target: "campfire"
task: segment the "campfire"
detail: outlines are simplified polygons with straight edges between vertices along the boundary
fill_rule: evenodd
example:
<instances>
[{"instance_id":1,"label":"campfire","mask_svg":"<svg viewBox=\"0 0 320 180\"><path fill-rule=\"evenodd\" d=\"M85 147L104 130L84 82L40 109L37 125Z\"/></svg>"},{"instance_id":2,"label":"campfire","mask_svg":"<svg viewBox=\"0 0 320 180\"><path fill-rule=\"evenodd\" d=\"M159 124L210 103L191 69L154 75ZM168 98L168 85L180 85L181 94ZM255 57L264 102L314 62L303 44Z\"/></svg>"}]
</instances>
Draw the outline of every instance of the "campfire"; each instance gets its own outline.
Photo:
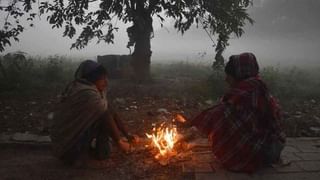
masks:
<instances>
[{"instance_id":1,"label":"campfire","mask_svg":"<svg viewBox=\"0 0 320 180\"><path fill-rule=\"evenodd\" d=\"M154 127L151 134L146 133L147 137L152 140L151 142L151 146L157 149L158 152L155 156L156 159L164 158L167 159L176 154L175 145L178 140L178 135L177 128L172 125L166 125L166 123L162 123L159 127Z\"/></svg>"},{"instance_id":2,"label":"campfire","mask_svg":"<svg viewBox=\"0 0 320 180\"><path fill-rule=\"evenodd\" d=\"M151 133L146 133L147 138L151 141L150 142L147 146L152 148L154 151L154 158L158 160L161 164L165 165L168 164L170 159L178 154L178 146L180 139L181 141L182 136L178 131L176 127L176 126L171 123L167 123L163 122L158 126L154 126ZM177 115L172 121L181 121L185 122L185 120L181 115Z\"/></svg>"}]
</instances>

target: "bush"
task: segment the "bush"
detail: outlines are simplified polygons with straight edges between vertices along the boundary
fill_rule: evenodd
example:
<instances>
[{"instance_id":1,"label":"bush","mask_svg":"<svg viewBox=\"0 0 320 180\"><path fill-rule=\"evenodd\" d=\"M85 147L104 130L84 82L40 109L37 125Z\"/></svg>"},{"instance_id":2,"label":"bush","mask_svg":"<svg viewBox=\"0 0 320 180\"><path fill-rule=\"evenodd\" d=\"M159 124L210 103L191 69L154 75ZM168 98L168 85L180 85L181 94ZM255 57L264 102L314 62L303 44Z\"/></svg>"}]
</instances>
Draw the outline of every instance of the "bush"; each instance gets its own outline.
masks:
<instances>
[{"instance_id":1,"label":"bush","mask_svg":"<svg viewBox=\"0 0 320 180\"><path fill-rule=\"evenodd\" d=\"M56 56L52 56L45 59L33 57L29 58L22 68L20 69L13 68L9 66L4 69L6 73L0 77L0 92L7 92L9 91L14 93L19 92L32 92L41 90L44 91L53 91L58 89L62 87L69 81L73 79L73 73L77 63L73 62L69 60L64 57Z\"/></svg>"},{"instance_id":2,"label":"bush","mask_svg":"<svg viewBox=\"0 0 320 180\"><path fill-rule=\"evenodd\" d=\"M210 67L203 64L195 64L187 62L172 62L174 63L167 64L163 64L157 63L159 64L153 64L151 67L151 73L154 78L168 78L185 77L197 79L200 79L205 78L209 76L211 72L211 68Z\"/></svg>"},{"instance_id":3,"label":"bush","mask_svg":"<svg viewBox=\"0 0 320 180\"><path fill-rule=\"evenodd\" d=\"M296 101L308 99L320 99L320 91L317 90L320 88L320 82L318 78L320 76L314 70L310 69L304 69L295 67L287 68L282 69L273 67L265 67L261 72L262 79L264 79L268 86L271 92L281 100L288 102L291 101Z\"/></svg>"},{"instance_id":4,"label":"bush","mask_svg":"<svg viewBox=\"0 0 320 180\"><path fill-rule=\"evenodd\" d=\"M47 58L32 57L23 62L23 68L18 69L13 66L0 66L5 67L6 77L0 68L0 93L7 92L14 92L55 91L61 91L69 81L73 80L73 74L80 62L76 62L61 56L51 56ZM175 93L178 95L187 95L191 97L204 98L204 99L211 98L215 100L223 95L226 89L226 84L224 80L225 75L223 70L215 70L214 72L210 66L202 64L196 64L185 62L176 62L169 64L152 64L151 68L152 76L155 78L173 79L175 81L181 81L180 85L184 86L174 92L175 89L168 93ZM267 84L272 94L284 102L301 101L308 99L320 99L320 68L306 69L296 67L286 68L282 68L275 66L261 68L261 76Z\"/></svg>"},{"instance_id":5,"label":"bush","mask_svg":"<svg viewBox=\"0 0 320 180\"><path fill-rule=\"evenodd\" d=\"M296 67L284 68L271 66L261 69L260 75L267 85L271 93L287 105L294 101L297 102L313 99L320 99L320 79L317 77L320 77L320 73L317 68L311 69L304 69ZM224 77L225 75L223 71L215 71L209 76L208 85L210 88L210 94L213 99L217 99L218 97L222 96L225 91L226 87L226 83L224 81Z\"/></svg>"}]
</instances>

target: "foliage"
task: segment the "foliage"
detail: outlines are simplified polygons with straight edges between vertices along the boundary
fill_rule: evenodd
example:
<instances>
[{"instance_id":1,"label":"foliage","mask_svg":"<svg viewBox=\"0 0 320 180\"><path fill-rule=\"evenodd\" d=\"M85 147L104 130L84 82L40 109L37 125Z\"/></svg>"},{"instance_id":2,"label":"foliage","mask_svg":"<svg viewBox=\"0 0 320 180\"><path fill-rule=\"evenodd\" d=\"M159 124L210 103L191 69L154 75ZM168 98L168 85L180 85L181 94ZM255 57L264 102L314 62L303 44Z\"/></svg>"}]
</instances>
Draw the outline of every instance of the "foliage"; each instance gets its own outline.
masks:
<instances>
[{"instance_id":1,"label":"foliage","mask_svg":"<svg viewBox=\"0 0 320 180\"><path fill-rule=\"evenodd\" d=\"M267 85L272 94L279 99L280 99L281 103L287 105L293 102L300 102L305 100L316 99L318 100L320 96L320 91L317 90L320 88L320 82L318 78L320 74L317 69L305 69L294 67L290 67L282 68L274 66L263 67L260 73L260 75ZM220 71L214 71L209 77L208 83L207 85L210 89L210 94L211 98L215 100L222 96L227 87L224 81L224 72Z\"/></svg>"},{"instance_id":2,"label":"foliage","mask_svg":"<svg viewBox=\"0 0 320 180\"><path fill-rule=\"evenodd\" d=\"M154 78L166 78L173 79L178 77L183 78L202 79L208 77L211 73L211 68L206 65L180 61L181 62L174 62L166 64L162 63L155 63L151 66L152 70L152 74Z\"/></svg>"},{"instance_id":3,"label":"foliage","mask_svg":"<svg viewBox=\"0 0 320 180\"><path fill-rule=\"evenodd\" d=\"M37 57L28 58L26 63L20 72L13 68L6 68L7 78L0 73L0 93L7 92L23 92L34 91L32 92L49 91L60 92L68 82L72 80L74 71L80 62L72 61L64 57L54 56L44 58L35 58ZM181 84L186 86L183 93L195 96L216 100L223 95L226 89L226 84L224 80L224 71L212 71L208 65L190 63L186 62L177 62L166 64L153 64L151 68L154 79L165 79L168 81L186 82ZM320 74L319 67L305 69L294 67L281 68L276 66L269 66L261 69L261 77L267 84L272 94L281 100L282 105L285 102L289 103L294 101L298 102L310 99L320 100L320 82L319 78ZM169 93L183 94L179 89L177 92L166 92Z\"/></svg>"},{"instance_id":4,"label":"foliage","mask_svg":"<svg viewBox=\"0 0 320 180\"><path fill-rule=\"evenodd\" d=\"M64 57L56 56L51 56L44 59L35 57L27 59L27 63L19 70L10 66L5 66L6 76L0 75L0 92L18 92L22 93L27 92L35 92L39 93L41 91L60 91L73 77L73 73L78 63L75 63L69 60Z\"/></svg>"},{"instance_id":5,"label":"foliage","mask_svg":"<svg viewBox=\"0 0 320 180\"><path fill-rule=\"evenodd\" d=\"M20 23L20 19L25 16L27 21L30 22L29 26L33 26L32 22L35 17L37 14L31 11L32 9L32 4L36 2L36 0L11 0L8 4L4 5L0 3L0 13L4 14L5 15L3 28L1 29L0 30L0 52L4 51L4 47L8 45L10 46L11 44L12 39L15 41L19 41L19 40L18 36L23 32L25 28ZM13 21L9 21L9 17L13 17Z\"/></svg>"},{"instance_id":6,"label":"foliage","mask_svg":"<svg viewBox=\"0 0 320 180\"><path fill-rule=\"evenodd\" d=\"M76 40L71 47L79 49L84 48L92 39L97 38L97 43L102 41L108 43L113 43L114 37L114 33L117 29L112 22L115 18L125 23L134 23L127 30L129 38L128 47L133 46L137 41L136 37L143 31L152 32L152 17L159 18L162 23L168 18L174 18L174 27L183 34L186 31L190 28L192 24L200 25L204 28L209 29L212 36L218 35L218 42L216 47L216 51L219 57L228 44L229 36L233 33L237 36L241 36L243 32L243 27L246 21L253 22L246 12L247 7L251 4L251 0L75 0L53 0L52 2L42 1L40 7L40 13L48 15L47 19L53 28L64 28L63 36L73 38L76 34L76 24L83 28ZM0 10L7 12L17 20L30 11L35 0L13 0L10 6L0 8ZM10 38L16 39L23 30L23 26L19 25L15 28L1 30L0 47L0 51L4 51L4 46L10 45ZM17 7L17 3L23 3L24 10ZM30 12L30 21L34 18L35 14ZM97 6L98 4L98 8L93 8Z\"/></svg>"},{"instance_id":7,"label":"foliage","mask_svg":"<svg viewBox=\"0 0 320 180\"><path fill-rule=\"evenodd\" d=\"M261 74L262 78L266 81L272 93L273 94L278 97L285 102L308 99L319 99L320 93L318 90L320 87L320 82L318 78L320 74L317 69L304 69L295 67L287 68L271 67L267 67L262 69Z\"/></svg>"},{"instance_id":8,"label":"foliage","mask_svg":"<svg viewBox=\"0 0 320 180\"><path fill-rule=\"evenodd\" d=\"M74 25L80 25L84 26L82 31L76 41L71 47L82 48L87 45L89 41L97 36L98 42L103 41L108 43L112 43L114 37L113 33L117 28L111 23L114 16L125 23L134 23L128 30L129 39L128 47L133 46L135 42L135 38L141 29L149 28L149 31L152 31L152 27L147 26L150 17L158 17L162 23L167 18L172 18L175 20L174 27L182 33L188 30L192 24L200 22L204 28L209 28L212 35L219 34L219 40L217 48L217 53L225 48L228 44L229 35L233 33L237 36L241 36L243 32L242 28L247 20L252 23L252 20L246 12L246 8L250 5L250 0L177 0L115 0L116 1L108 0L102 1L94 0L90 1L86 0L76 1L69 1L66 3L60 0L54 0L54 3L43 2L40 8L42 13L45 11L51 13L48 17L50 24L53 24L53 28L65 26L65 31L63 35L72 38L76 32ZM92 10L91 5L99 3L99 8ZM103 27L107 27L105 31L103 31Z\"/></svg>"}]
</instances>

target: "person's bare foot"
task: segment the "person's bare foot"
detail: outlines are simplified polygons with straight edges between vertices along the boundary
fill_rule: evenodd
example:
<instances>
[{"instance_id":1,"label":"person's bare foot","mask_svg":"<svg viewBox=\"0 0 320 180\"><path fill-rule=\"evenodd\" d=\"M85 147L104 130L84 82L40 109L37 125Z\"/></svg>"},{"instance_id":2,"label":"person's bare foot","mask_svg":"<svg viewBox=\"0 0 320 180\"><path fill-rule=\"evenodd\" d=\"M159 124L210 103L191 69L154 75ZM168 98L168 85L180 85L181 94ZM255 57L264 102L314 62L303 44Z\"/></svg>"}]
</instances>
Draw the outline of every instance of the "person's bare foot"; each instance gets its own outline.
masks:
<instances>
[{"instance_id":1,"label":"person's bare foot","mask_svg":"<svg viewBox=\"0 0 320 180\"><path fill-rule=\"evenodd\" d=\"M131 145L127 142L123 140L119 140L118 142L118 146L123 152L128 153L131 151Z\"/></svg>"},{"instance_id":2,"label":"person's bare foot","mask_svg":"<svg viewBox=\"0 0 320 180\"><path fill-rule=\"evenodd\" d=\"M134 135L129 135L128 138L127 138L130 144L138 144L140 141L140 139L138 135L132 134Z\"/></svg>"}]
</instances>

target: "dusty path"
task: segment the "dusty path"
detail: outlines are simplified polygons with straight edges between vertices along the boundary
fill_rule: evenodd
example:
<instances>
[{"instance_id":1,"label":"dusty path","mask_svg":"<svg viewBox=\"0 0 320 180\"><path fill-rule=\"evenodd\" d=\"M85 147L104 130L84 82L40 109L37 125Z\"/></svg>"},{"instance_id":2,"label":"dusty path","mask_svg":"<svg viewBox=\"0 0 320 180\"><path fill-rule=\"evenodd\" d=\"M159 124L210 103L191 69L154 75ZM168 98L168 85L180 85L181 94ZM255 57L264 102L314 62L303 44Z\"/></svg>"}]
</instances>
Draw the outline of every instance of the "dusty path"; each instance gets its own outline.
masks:
<instances>
[{"instance_id":1,"label":"dusty path","mask_svg":"<svg viewBox=\"0 0 320 180\"><path fill-rule=\"evenodd\" d=\"M92 169L76 168L64 165L57 160L50 154L50 150L48 146L42 146L26 145L0 144L0 180L22 180L26 179L39 180L70 180L74 179L79 180L120 179L155 179L180 179L182 176L181 163L176 163L169 166L163 167L153 160L152 156L147 153L136 153L129 155L124 155L114 152L109 160L104 162L104 169Z\"/></svg>"},{"instance_id":2,"label":"dusty path","mask_svg":"<svg viewBox=\"0 0 320 180\"><path fill-rule=\"evenodd\" d=\"M303 179L308 180L318 180L320 177L320 138L288 138L287 146L282 153L282 158L287 162L292 162L284 166L276 166L262 169L255 173L250 175L241 173L234 173L223 170L214 161L210 152L206 149L192 153L188 161L172 163L167 166L162 166L153 160L153 159L147 152L131 154L130 156L124 156L114 152L109 161L106 161L106 169L78 169L63 165L51 156L48 146L37 146L9 144L0 144L0 180L22 180L26 179L39 180L77 180L134 179L221 179L225 180L242 179L262 180L266 179L283 180ZM198 142L202 143L207 140L201 138Z\"/></svg>"},{"instance_id":3,"label":"dusty path","mask_svg":"<svg viewBox=\"0 0 320 180\"><path fill-rule=\"evenodd\" d=\"M118 111L134 132L143 135L146 131L150 129L152 123L162 120L157 110L164 109L171 114L176 113L181 113L190 118L206 108L210 106L210 102L215 102L207 97L203 97L199 91L206 89L200 80L184 78L166 79L158 80L152 83L139 85L126 81L119 80L111 82L110 99L113 105L117 107ZM54 105L58 100L58 92L40 92L34 95L25 96L20 94L8 96L0 94L0 133L27 132L25 131L36 133L49 134L51 121L48 118L48 113L53 112ZM302 102L280 102L284 111L284 127L288 136L320 136L320 102L313 99L307 99Z\"/></svg>"}]
</instances>

